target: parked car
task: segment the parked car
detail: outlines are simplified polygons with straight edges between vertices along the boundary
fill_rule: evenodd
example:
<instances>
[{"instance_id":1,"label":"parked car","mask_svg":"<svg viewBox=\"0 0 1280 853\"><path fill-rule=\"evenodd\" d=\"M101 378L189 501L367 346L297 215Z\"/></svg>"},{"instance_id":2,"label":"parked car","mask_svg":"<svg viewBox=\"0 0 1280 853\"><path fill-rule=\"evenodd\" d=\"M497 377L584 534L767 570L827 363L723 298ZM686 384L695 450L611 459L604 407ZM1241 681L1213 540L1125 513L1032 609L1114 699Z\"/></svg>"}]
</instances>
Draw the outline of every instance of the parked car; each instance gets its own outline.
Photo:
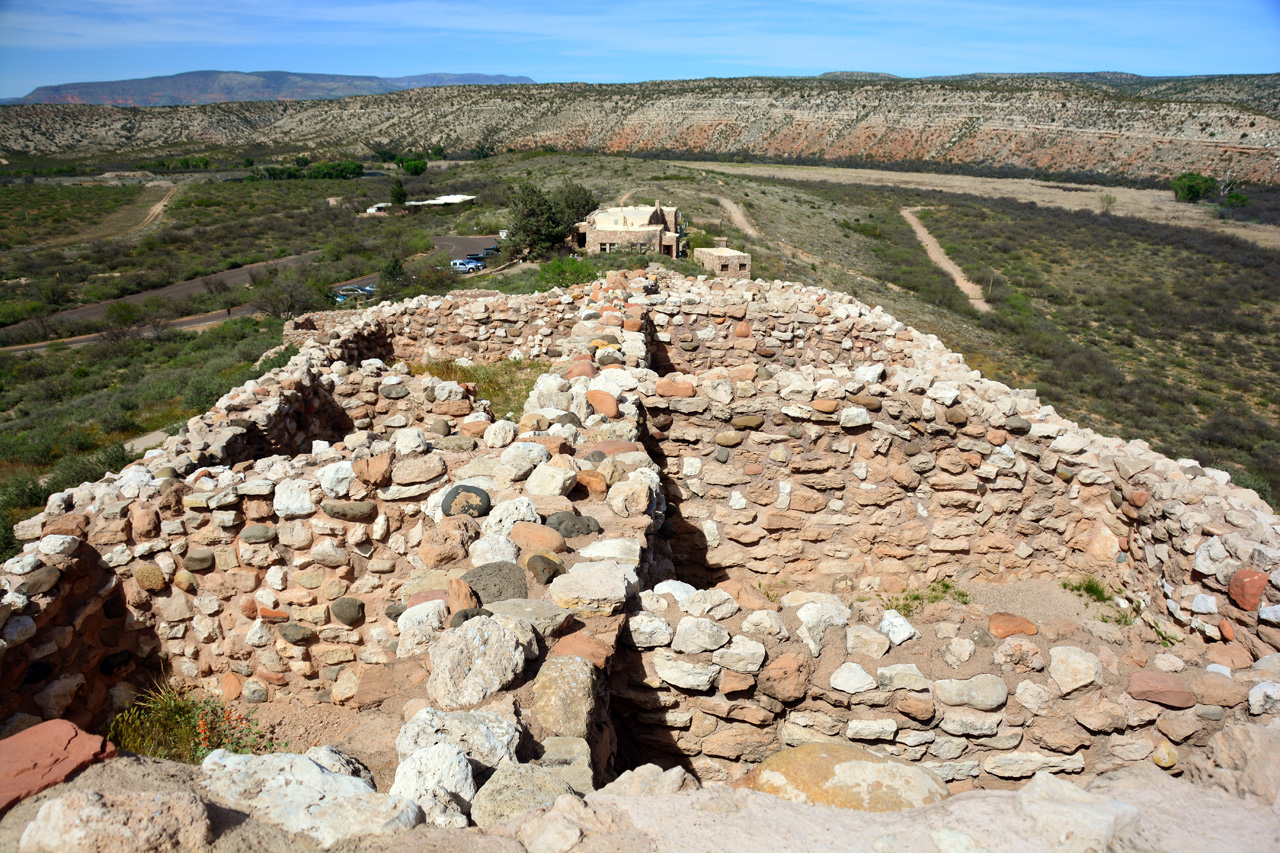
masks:
<instances>
[{"instance_id":1,"label":"parked car","mask_svg":"<svg viewBox=\"0 0 1280 853\"><path fill-rule=\"evenodd\" d=\"M500 254L499 246L496 245L485 248L482 253L483 256L496 256Z\"/></svg>"},{"instance_id":2,"label":"parked car","mask_svg":"<svg viewBox=\"0 0 1280 853\"><path fill-rule=\"evenodd\" d=\"M482 262L469 259L456 259L451 261L450 268L455 272L463 273L463 274L476 272L486 267Z\"/></svg>"},{"instance_id":3,"label":"parked car","mask_svg":"<svg viewBox=\"0 0 1280 853\"><path fill-rule=\"evenodd\" d=\"M482 251L481 253L474 253L467 255L467 259L470 260L475 261L479 263L484 264L485 255Z\"/></svg>"},{"instance_id":4,"label":"parked car","mask_svg":"<svg viewBox=\"0 0 1280 853\"><path fill-rule=\"evenodd\" d=\"M339 289L338 294L342 296L359 298L372 295L374 291L373 287L365 286L347 285Z\"/></svg>"}]
</instances>

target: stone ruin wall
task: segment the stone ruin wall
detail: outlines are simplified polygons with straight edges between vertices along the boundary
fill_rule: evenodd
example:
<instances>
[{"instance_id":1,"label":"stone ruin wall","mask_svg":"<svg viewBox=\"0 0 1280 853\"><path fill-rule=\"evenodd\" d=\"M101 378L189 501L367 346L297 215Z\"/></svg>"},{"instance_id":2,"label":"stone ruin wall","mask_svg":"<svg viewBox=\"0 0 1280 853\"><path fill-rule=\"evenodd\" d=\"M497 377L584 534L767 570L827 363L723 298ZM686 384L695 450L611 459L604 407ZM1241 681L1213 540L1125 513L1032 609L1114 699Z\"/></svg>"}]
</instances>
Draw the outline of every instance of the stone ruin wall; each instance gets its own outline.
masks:
<instances>
[{"instance_id":1,"label":"stone ruin wall","mask_svg":"<svg viewBox=\"0 0 1280 853\"><path fill-rule=\"evenodd\" d=\"M166 661L174 676L228 699L376 703L376 674L410 659L436 664L425 690L438 708L470 707L502 695L531 738L584 737L594 749L592 777L608 777L616 739L621 763L684 764L704 779L734 779L782 745L850 739L930 766L945 779L989 785L1044 769L1092 773L1174 745L1195 750L1228 721L1266 722L1280 711L1280 526L1254 493L1228 486L1225 476L1075 427L1030 395L984 379L935 341L846 296L788 284L616 273L589 287L514 298L485 292L302 318L285 335L303 349L289 364L235 390L138 464L51 500L44 513L15 527L28 550L5 565L0 719L6 729L61 715L89 727L126 704ZM1078 579L1087 573L1104 580L1138 617L1132 625L1055 620L1021 633L977 607L942 600L905 621L886 605L937 580ZM498 627L473 619L468 630L519 644L522 664L488 687L457 681L427 650L462 629L447 630L449 581L491 562L518 563L525 577L467 575ZM407 364L435 360L493 361L514 355L557 361L533 390L519 424L495 422L473 389L410 373ZM479 519L442 515L441 498L459 482L479 486L492 497L493 513ZM1162 657L1161 637L1180 641L1177 664ZM575 516L596 519L599 532L576 527ZM554 690L572 683L576 704Z\"/></svg>"}]
</instances>

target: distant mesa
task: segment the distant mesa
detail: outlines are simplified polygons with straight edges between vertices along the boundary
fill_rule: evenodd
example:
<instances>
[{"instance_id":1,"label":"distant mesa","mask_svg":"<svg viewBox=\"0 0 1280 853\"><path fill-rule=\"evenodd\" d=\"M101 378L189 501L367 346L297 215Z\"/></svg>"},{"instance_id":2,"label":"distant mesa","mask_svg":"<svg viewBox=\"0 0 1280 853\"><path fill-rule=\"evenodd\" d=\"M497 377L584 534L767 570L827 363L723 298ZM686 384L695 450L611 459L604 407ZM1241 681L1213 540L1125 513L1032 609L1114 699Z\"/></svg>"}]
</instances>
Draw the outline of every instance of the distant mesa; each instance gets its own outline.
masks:
<instances>
[{"instance_id":1,"label":"distant mesa","mask_svg":"<svg viewBox=\"0 0 1280 853\"><path fill-rule=\"evenodd\" d=\"M231 71L194 71L174 75L116 81L74 83L38 87L26 96L0 101L11 104L85 104L127 106L167 106L249 101L323 100L362 95L380 94L417 88L460 85L534 84L534 80L524 76L436 73L390 78L362 76L299 73L279 71L242 72Z\"/></svg>"}]
</instances>

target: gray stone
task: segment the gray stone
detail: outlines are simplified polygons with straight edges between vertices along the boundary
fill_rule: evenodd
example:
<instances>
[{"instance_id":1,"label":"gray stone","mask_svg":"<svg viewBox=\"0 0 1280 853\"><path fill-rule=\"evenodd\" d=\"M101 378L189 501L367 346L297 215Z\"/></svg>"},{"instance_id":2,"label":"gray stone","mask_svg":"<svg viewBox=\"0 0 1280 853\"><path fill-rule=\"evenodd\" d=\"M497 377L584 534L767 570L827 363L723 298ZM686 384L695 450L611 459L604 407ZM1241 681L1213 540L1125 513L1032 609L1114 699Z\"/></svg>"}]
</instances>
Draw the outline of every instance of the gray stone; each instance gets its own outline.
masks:
<instances>
[{"instance_id":1,"label":"gray stone","mask_svg":"<svg viewBox=\"0 0 1280 853\"><path fill-rule=\"evenodd\" d=\"M478 566L462 575L461 580L468 584L478 597L483 605L510 599L528 599L528 586L524 571L515 562L496 562Z\"/></svg>"},{"instance_id":2,"label":"gray stone","mask_svg":"<svg viewBox=\"0 0 1280 853\"><path fill-rule=\"evenodd\" d=\"M302 646L316 639L316 633L313 629L295 622L286 622L277 626L277 630L281 638L293 645Z\"/></svg>"},{"instance_id":3,"label":"gray stone","mask_svg":"<svg viewBox=\"0 0 1280 853\"><path fill-rule=\"evenodd\" d=\"M364 602L358 599L349 597L341 597L330 604L330 612L337 621L348 626L355 626L364 620Z\"/></svg>"},{"instance_id":4,"label":"gray stone","mask_svg":"<svg viewBox=\"0 0 1280 853\"><path fill-rule=\"evenodd\" d=\"M349 501L327 500L322 502L322 510L331 517L346 521L359 522L372 522L378 514L378 504L373 501Z\"/></svg>"},{"instance_id":5,"label":"gray stone","mask_svg":"<svg viewBox=\"0 0 1280 853\"><path fill-rule=\"evenodd\" d=\"M427 683L428 692L439 707L449 710L477 704L513 682L523 670L526 656L515 635L489 616L479 616L454 629L446 630L430 647L432 670Z\"/></svg>"},{"instance_id":6,"label":"gray stone","mask_svg":"<svg viewBox=\"0 0 1280 853\"><path fill-rule=\"evenodd\" d=\"M519 816L532 809L553 804L558 797L567 794L573 795L574 791L568 783L550 770L531 765L513 764L503 764L478 791L472 803L471 818L476 825L483 827L503 822Z\"/></svg>"},{"instance_id":7,"label":"gray stone","mask_svg":"<svg viewBox=\"0 0 1280 853\"><path fill-rule=\"evenodd\" d=\"M515 598L486 603L485 607L495 618L507 620L519 620L529 623L533 629L544 641L554 636L572 616L569 611L550 602L539 599L528 599Z\"/></svg>"},{"instance_id":8,"label":"gray stone","mask_svg":"<svg viewBox=\"0 0 1280 853\"><path fill-rule=\"evenodd\" d=\"M445 494L441 504L441 512L446 516L466 515L476 519L488 515L491 508L491 498L485 490L475 486L467 485L457 485L450 488Z\"/></svg>"},{"instance_id":9,"label":"gray stone","mask_svg":"<svg viewBox=\"0 0 1280 853\"><path fill-rule=\"evenodd\" d=\"M555 530L567 539L588 535L602 530L598 522L593 516L580 516L571 511L566 510L554 513L546 519L546 526Z\"/></svg>"},{"instance_id":10,"label":"gray stone","mask_svg":"<svg viewBox=\"0 0 1280 853\"><path fill-rule=\"evenodd\" d=\"M240 537L241 541L251 544L263 544L271 542L275 540L276 536L275 530L271 527L261 524L252 524L244 527L240 533ZM212 562L213 555L210 551L210 561ZM187 565L184 559L184 567L191 568Z\"/></svg>"},{"instance_id":11,"label":"gray stone","mask_svg":"<svg viewBox=\"0 0 1280 853\"><path fill-rule=\"evenodd\" d=\"M628 596L628 584L626 576L620 568L608 563L596 563L586 570L562 575L553 579L547 591L548 597L556 604L580 616L611 615L621 609Z\"/></svg>"}]
</instances>

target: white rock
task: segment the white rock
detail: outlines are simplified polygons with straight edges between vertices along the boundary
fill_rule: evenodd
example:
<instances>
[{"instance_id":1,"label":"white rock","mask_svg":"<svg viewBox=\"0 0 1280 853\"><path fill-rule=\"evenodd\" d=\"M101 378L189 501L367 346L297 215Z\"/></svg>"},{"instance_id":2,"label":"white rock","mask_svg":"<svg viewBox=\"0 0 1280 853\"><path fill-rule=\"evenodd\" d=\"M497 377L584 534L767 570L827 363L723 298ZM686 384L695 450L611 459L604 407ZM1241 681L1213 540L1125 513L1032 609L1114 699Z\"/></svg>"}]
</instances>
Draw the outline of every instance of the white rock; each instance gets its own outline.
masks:
<instances>
[{"instance_id":1,"label":"white rock","mask_svg":"<svg viewBox=\"0 0 1280 853\"><path fill-rule=\"evenodd\" d=\"M1033 714L1039 716L1044 714L1047 710L1052 697L1048 689L1029 680L1025 680L1019 683L1015 691L1015 696L1022 705Z\"/></svg>"},{"instance_id":2,"label":"white rock","mask_svg":"<svg viewBox=\"0 0 1280 853\"><path fill-rule=\"evenodd\" d=\"M933 682L933 689L936 699L943 704L953 706L966 706L983 711L991 711L1004 705L1008 696L1008 690L1004 680L994 674L984 673L965 680L946 679Z\"/></svg>"},{"instance_id":3,"label":"white rock","mask_svg":"<svg viewBox=\"0 0 1280 853\"><path fill-rule=\"evenodd\" d=\"M844 736L852 740L866 741L879 740L892 740L897 730L897 723L890 719L876 719L872 720L849 720Z\"/></svg>"},{"instance_id":4,"label":"white rock","mask_svg":"<svg viewBox=\"0 0 1280 853\"><path fill-rule=\"evenodd\" d=\"M910 640L921 636L918 630L913 627L906 618L893 609L888 609L884 613L879 626L880 633L886 635L895 646L900 645Z\"/></svg>"},{"instance_id":5,"label":"white rock","mask_svg":"<svg viewBox=\"0 0 1280 853\"><path fill-rule=\"evenodd\" d=\"M743 620L741 630L747 633L763 633L784 640L789 639L789 633L779 613L766 610L759 610L751 613Z\"/></svg>"},{"instance_id":6,"label":"white rock","mask_svg":"<svg viewBox=\"0 0 1280 853\"><path fill-rule=\"evenodd\" d=\"M1250 714L1256 716L1264 714L1280 714L1280 683L1267 681L1256 684L1249 690L1248 701Z\"/></svg>"},{"instance_id":7,"label":"white rock","mask_svg":"<svg viewBox=\"0 0 1280 853\"><path fill-rule=\"evenodd\" d=\"M505 448L499 458L502 464L509 466L512 470L512 481L520 481L526 479L535 469L539 465L550 460L551 455L547 448L540 444L532 442L516 442Z\"/></svg>"},{"instance_id":8,"label":"white rock","mask_svg":"<svg viewBox=\"0 0 1280 853\"><path fill-rule=\"evenodd\" d=\"M503 761L515 761L515 752L520 740L520 731L514 723L491 711L447 712L428 707L420 710L402 726L396 740L397 752L401 762L419 751L440 743L449 744L461 750L475 767L491 769Z\"/></svg>"},{"instance_id":9,"label":"white rock","mask_svg":"<svg viewBox=\"0 0 1280 853\"><path fill-rule=\"evenodd\" d=\"M600 539L576 550L583 559L592 561L603 560L611 560L621 565L638 566L641 558L641 551L639 542L633 539Z\"/></svg>"},{"instance_id":10,"label":"white rock","mask_svg":"<svg viewBox=\"0 0 1280 853\"><path fill-rule=\"evenodd\" d=\"M356 478L353 465L350 461L342 461L322 467L318 472L318 479L324 493L331 497L345 497Z\"/></svg>"},{"instance_id":11,"label":"white rock","mask_svg":"<svg viewBox=\"0 0 1280 853\"><path fill-rule=\"evenodd\" d=\"M848 626L846 630L846 649L849 654L858 654L877 659L881 657L890 649L891 641L887 637L868 626L854 623Z\"/></svg>"},{"instance_id":12,"label":"white rock","mask_svg":"<svg viewBox=\"0 0 1280 853\"><path fill-rule=\"evenodd\" d=\"M414 803L402 797L378 794L370 783L362 779L334 773L304 756L290 754L240 755L218 749L211 753L201 765L205 778L204 785L216 799L289 831L307 835L326 848L358 836L386 836L409 829L423 822L422 810Z\"/></svg>"},{"instance_id":13,"label":"white rock","mask_svg":"<svg viewBox=\"0 0 1280 853\"><path fill-rule=\"evenodd\" d=\"M519 431L516 424L507 420L499 420L490 425L484 432L483 439L486 445L492 449L505 448L515 440Z\"/></svg>"},{"instance_id":14,"label":"white rock","mask_svg":"<svg viewBox=\"0 0 1280 853\"><path fill-rule=\"evenodd\" d=\"M957 668L972 658L976 650L976 645L971 639L955 637L943 644L940 650L940 655L947 664L953 668Z\"/></svg>"},{"instance_id":15,"label":"white rock","mask_svg":"<svg viewBox=\"0 0 1280 853\"><path fill-rule=\"evenodd\" d=\"M680 608L692 616L707 616L718 621L732 616L738 612L740 607L730 594L723 590L715 589L708 589L695 592L678 601Z\"/></svg>"},{"instance_id":16,"label":"white rock","mask_svg":"<svg viewBox=\"0 0 1280 853\"><path fill-rule=\"evenodd\" d=\"M939 727L948 734L966 737L988 737L996 735L1002 718L1002 714L980 711L965 707L955 707L946 709Z\"/></svg>"},{"instance_id":17,"label":"white rock","mask_svg":"<svg viewBox=\"0 0 1280 853\"><path fill-rule=\"evenodd\" d=\"M394 782L388 793L416 801L425 812L433 811L436 801L433 789L441 788L452 798L456 812L467 813L477 790L471 765L462 749L451 743L442 742L417 750L399 764L396 770Z\"/></svg>"},{"instance_id":18,"label":"white rock","mask_svg":"<svg viewBox=\"0 0 1280 853\"><path fill-rule=\"evenodd\" d=\"M516 523L521 522L540 523L541 519L532 501L527 496L499 502L493 507L481 526L482 536L508 536Z\"/></svg>"},{"instance_id":19,"label":"white rock","mask_svg":"<svg viewBox=\"0 0 1280 853\"><path fill-rule=\"evenodd\" d=\"M545 463L537 466L528 477L525 483L525 492L531 495L554 496L564 496L569 494L577 484L577 476L575 472Z\"/></svg>"},{"instance_id":20,"label":"white rock","mask_svg":"<svg viewBox=\"0 0 1280 853\"><path fill-rule=\"evenodd\" d=\"M851 694L856 694L878 688L878 682L858 664L851 662L845 662L830 676L830 686L834 689Z\"/></svg>"},{"instance_id":21,"label":"white rock","mask_svg":"<svg viewBox=\"0 0 1280 853\"><path fill-rule=\"evenodd\" d=\"M514 541L503 535L486 535L472 543L468 548L468 556L473 566L481 566L498 562L516 563L519 556L519 548Z\"/></svg>"},{"instance_id":22,"label":"white rock","mask_svg":"<svg viewBox=\"0 0 1280 853\"><path fill-rule=\"evenodd\" d=\"M427 682L427 690L438 707L447 710L477 704L512 683L523 670L526 657L517 637L491 617L479 616L469 620L459 627L447 630L436 639L429 648L432 670Z\"/></svg>"},{"instance_id":23,"label":"white rock","mask_svg":"<svg viewBox=\"0 0 1280 853\"><path fill-rule=\"evenodd\" d=\"M1057 685L1062 696L1067 697L1101 681L1102 675L1102 666L1100 660L1094 655L1078 647L1063 646L1051 648L1050 653L1049 673Z\"/></svg>"},{"instance_id":24,"label":"white rock","mask_svg":"<svg viewBox=\"0 0 1280 853\"><path fill-rule=\"evenodd\" d=\"M311 489L315 483L307 480L290 479L280 482L275 489L273 499L273 508L277 516L283 519L296 518L312 515L316 512L316 507L311 497Z\"/></svg>"},{"instance_id":25,"label":"white rock","mask_svg":"<svg viewBox=\"0 0 1280 853\"><path fill-rule=\"evenodd\" d=\"M821 654L826 630L830 627L842 627L848 624L851 613L850 609L841 603L829 602L811 602L800 607L796 614L802 624L797 633L799 637L808 647L813 657L818 658Z\"/></svg>"},{"instance_id":26,"label":"white rock","mask_svg":"<svg viewBox=\"0 0 1280 853\"><path fill-rule=\"evenodd\" d=\"M727 630L710 619L694 617L683 617L677 626L672 646L673 651L688 654L695 654L717 649L729 642L730 636Z\"/></svg>"},{"instance_id":27,"label":"white rock","mask_svg":"<svg viewBox=\"0 0 1280 853\"><path fill-rule=\"evenodd\" d=\"M74 554L82 542L80 538L68 535L48 535L41 539L38 548L40 553L49 556L56 556L69 557Z\"/></svg>"},{"instance_id":28,"label":"white rock","mask_svg":"<svg viewBox=\"0 0 1280 853\"><path fill-rule=\"evenodd\" d=\"M720 666L713 664L698 663L682 659L667 649L658 649L653 660L654 668L659 677L671 685L689 690L698 691L708 690L721 670Z\"/></svg>"},{"instance_id":29,"label":"white rock","mask_svg":"<svg viewBox=\"0 0 1280 853\"><path fill-rule=\"evenodd\" d=\"M397 624L400 634L396 653L399 658L409 657L425 652L444 630L448 615L448 604L443 601L428 601L406 609L397 619Z\"/></svg>"},{"instance_id":30,"label":"white rock","mask_svg":"<svg viewBox=\"0 0 1280 853\"><path fill-rule=\"evenodd\" d=\"M395 452L397 457L404 457L429 452L431 446L424 431L419 428L411 427L396 430L393 436Z\"/></svg>"},{"instance_id":31,"label":"white rock","mask_svg":"<svg viewBox=\"0 0 1280 853\"><path fill-rule=\"evenodd\" d=\"M877 669L877 681L880 689L889 690L905 689L915 691L929 690L929 682L915 664L897 664L888 666Z\"/></svg>"},{"instance_id":32,"label":"white rock","mask_svg":"<svg viewBox=\"0 0 1280 853\"><path fill-rule=\"evenodd\" d=\"M673 580L667 580L659 583L655 586L653 591L659 595L666 594L671 594L678 604L690 595L696 592L696 588L685 582Z\"/></svg>"},{"instance_id":33,"label":"white rock","mask_svg":"<svg viewBox=\"0 0 1280 853\"><path fill-rule=\"evenodd\" d=\"M712 658L713 662L731 670L742 673L758 673L762 667L766 654L766 650L763 644L740 635L734 635L727 646L722 647L713 652Z\"/></svg>"},{"instance_id":34,"label":"white rock","mask_svg":"<svg viewBox=\"0 0 1280 853\"><path fill-rule=\"evenodd\" d=\"M1112 849L1112 842L1118 833L1136 826L1140 817L1139 808L1103 795L1086 792L1069 782L1044 771L1037 771L1032 779L1013 796L1018 808L1035 825L1035 831L1051 850L1099 851Z\"/></svg>"},{"instance_id":35,"label":"white rock","mask_svg":"<svg viewBox=\"0 0 1280 853\"><path fill-rule=\"evenodd\" d=\"M1019 751L990 754L982 763L982 767L987 773L1004 778L1025 778L1043 770L1053 773L1060 772L1081 772L1084 768L1084 753L1080 752L1073 755L1047 754Z\"/></svg>"},{"instance_id":36,"label":"white rock","mask_svg":"<svg viewBox=\"0 0 1280 853\"><path fill-rule=\"evenodd\" d=\"M629 617L624 630L633 645L638 648L643 649L665 646L671 643L675 633L665 618L648 613L639 613Z\"/></svg>"}]
</instances>

